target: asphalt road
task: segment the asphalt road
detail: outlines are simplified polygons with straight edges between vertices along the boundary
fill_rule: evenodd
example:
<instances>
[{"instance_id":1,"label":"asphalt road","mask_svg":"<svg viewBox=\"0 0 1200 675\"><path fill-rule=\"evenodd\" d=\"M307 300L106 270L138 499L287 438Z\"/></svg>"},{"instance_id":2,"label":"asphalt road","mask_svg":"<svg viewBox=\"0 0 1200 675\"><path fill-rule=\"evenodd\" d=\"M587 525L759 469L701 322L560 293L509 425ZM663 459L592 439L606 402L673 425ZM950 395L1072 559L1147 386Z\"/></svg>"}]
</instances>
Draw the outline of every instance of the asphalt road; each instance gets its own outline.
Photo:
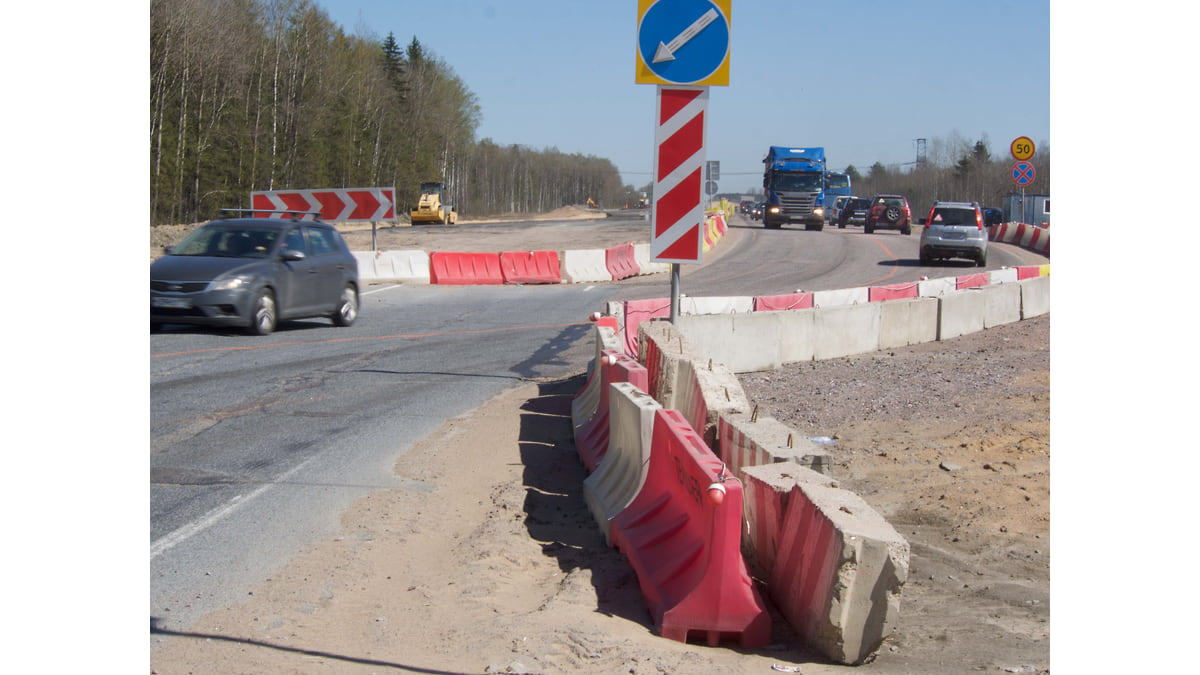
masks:
<instances>
[{"instance_id":1,"label":"asphalt road","mask_svg":"<svg viewBox=\"0 0 1200 675\"><path fill-rule=\"evenodd\" d=\"M150 336L150 566L150 616L166 628L183 629L206 612L240 601L250 589L305 545L336 534L340 513L359 497L377 489L431 490L434 485L399 482L392 469L414 443L519 381L570 377L585 372L590 354L588 315L608 300L669 297L669 275L662 274L599 285L447 287L431 286L371 286L364 292L359 320L349 328L334 328L326 319L284 323L271 337L250 337L239 332L174 326ZM768 230L737 217L725 239L701 266L683 266L681 289L688 295L758 295L895 283L980 270L964 260L930 268L917 265L917 236L884 231L865 236L860 228L811 232L796 229ZM1018 249L997 244L989 254L989 269L1032 262ZM629 223L613 223L614 245L629 240ZM495 250L519 250L499 242ZM603 227L592 220L576 227Z\"/></svg>"}]
</instances>

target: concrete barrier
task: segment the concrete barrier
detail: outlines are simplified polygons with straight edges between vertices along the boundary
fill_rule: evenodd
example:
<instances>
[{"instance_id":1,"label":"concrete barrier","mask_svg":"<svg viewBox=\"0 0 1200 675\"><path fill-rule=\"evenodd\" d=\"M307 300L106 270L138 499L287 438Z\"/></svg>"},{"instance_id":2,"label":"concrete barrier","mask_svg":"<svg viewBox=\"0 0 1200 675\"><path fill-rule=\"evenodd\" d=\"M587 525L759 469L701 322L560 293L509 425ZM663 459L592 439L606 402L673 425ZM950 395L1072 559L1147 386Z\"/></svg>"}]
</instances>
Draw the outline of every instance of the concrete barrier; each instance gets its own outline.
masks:
<instances>
[{"instance_id":1,"label":"concrete barrier","mask_svg":"<svg viewBox=\"0 0 1200 675\"><path fill-rule=\"evenodd\" d=\"M939 302L937 298L926 297L880 303L879 338L879 350L913 345L936 341L938 334L938 320Z\"/></svg>"},{"instance_id":2,"label":"concrete barrier","mask_svg":"<svg viewBox=\"0 0 1200 675\"><path fill-rule=\"evenodd\" d=\"M956 290L956 279L952 277L924 280L918 282L918 295L921 297L938 297Z\"/></svg>"},{"instance_id":3,"label":"concrete barrier","mask_svg":"<svg viewBox=\"0 0 1200 675\"><path fill-rule=\"evenodd\" d=\"M846 306L860 304L865 304L869 302L869 291L867 287L846 289L818 291L813 291L813 307L818 308L824 308Z\"/></svg>"},{"instance_id":4,"label":"concrete barrier","mask_svg":"<svg viewBox=\"0 0 1200 675\"><path fill-rule=\"evenodd\" d=\"M680 315L677 326L697 351L729 367L736 373L778 369L782 364L781 348L783 343L782 320L778 312L754 312L739 314Z\"/></svg>"},{"instance_id":5,"label":"concrete barrier","mask_svg":"<svg viewBox=\"0 0 1200 675\"><path fill-rule=\"evenodd\" d=\"M561 275L563 279L571 283L607 281L611 281L612 277L606 266L606 254L604 249L592 249L588 250L564 250L561 260Z\"/></svg>"},{"instance_id":6,"label":"concrete barrier","mask_svg":"<svg viewBox=\"0 0 1200 675\"><path fill-rule=\"evenodd\" d=\"M986 311L986 296L976 288L946 294L940 297L940 304L938 324L938 340L944 340L983 330Z\"/></svg>"},{"instance_id":7,"label":"concrete barrier","mask_svg":"<svg viewBox=\"0 0 1200 675\"><path fill-rule=\"evenodd\" d=\"M775 539L773 558L768 546L755 550L766 559L769 595L806 644L839 663L860 665L876 652L898 623L901 591L908 577L909 543L858 495L831 485L829 478L798 466L775 464L746 469L747 482L759 481L755 488L786 493L782 524ZM760 531L774 526L765 520L757 525Z\"/></svg>"},{"instance_id":8,"label":"concrete barrier","mask_svg":"<svg viewBox=\"0 0 1200 675\"><path fill-rule=\"evenodd\" d=\"M1021 288L1015 284L1001 284L999 285L990 285L979 289L985 297L984 329L1000 325L1021 321Z\"/></svg>"},{"instance_id":9,"label":"concrete barrier","mask_svg":"<svg viewBox=\"0 0 1200 675\"><path fill-rule=\"evenodd\" d=\"M813 337L814 341L814 358L820 360L876 351L879 349L880 324L880 303L865 303L862 304L811 310L815 312Z\"/></svg>"},{"instance_id":10,"label":"concrete barrier","mask_svg":"<svg viewBox=\"0 0 1200 675\"><path fill-rule=\"evenodd\" d=\"M832 472L832 457L829 450L812 442L775 418L755 413L737 413L720 416L719 421L716 453L734 475L740 478L745 468L776 463L794 463L826 475Z\"/></svg>"},{"instance_id":11,"label":"concrete barrier","mask_svg":"<svg viewBox=\"0 0 1200 675\"><path fill-rule=\"evenodd\" d=\"M648 372L649 385L646 390L666 408L681 412L710 447L714 448L719 415L750 411L749 403L736 376L726 365L703 356L687 343L682 333L668 322L652 321L639 325L639 355Z\"/></svg>"},{"instance_id":12,"label":"concrete barrier","mask_svg":"<svg viewBox=\"0 0 1200 675\"><path fill-rule=\"evenodd\" d=\"M815 360L816 326L816 315L819 310L808 309L779 313L783 338L780 348L780 357L783 363L789 363Z\"/></svg>"},{"instance_id":13,"label":"concrete barrier","mask_svg":"<svg viewBox=\"0 0 1200 675\"><path fill-rule=\"evenodd\" d=\"M609 447L597 468L583 482L584 499L607 543L611 546L611 520L631 503L644 484L650 456L655 411L663 409L659 403L633 383L613 383L609 389Z\"/></svg>"},{"instance_id":14,"label":"concrete barrier","mask_svg":"<svg viewBox=\"0 0 1200 675\"><path fill-rule=\"evenodd\" d=\"M639 275L644 275L662 273L670 272L670 263L651 262L651 246L648 242L643 244L635 244L634 249L634 258L639 270Z\"/></svg>"},{"instance_id":15,"label":"concrete barrier","mask_svg":"<svg viewBox=\"0 0 1200 675\"><path fill-rule=\"evenodd\" d=\"M680 297L680 314L702 315L715 314L748 313L753 312L753 297L747 296L718 296L688 297Z\"/></svg>"},{"instance_id":16,"label":"concrete barrier","mask_svg":"<svg viewBox=\"0 0 1200 675\"><path fill-rule=\"evenodd\" d=\"M989 274L989 284L995 285L996 284L1009 283L1018 281L1018 273L1016 267L990 271Z\"/></svg>"},{"instance_id":17,"label":"concrete barrier","mask_svg":"<svg viewBox=\"0 0 1200 675\"><path fill-rule=\"evenodd\" d=\"M990 275L985 272L959 276L955 280L955 290L964 290L968 288L987 286L990 280Z\"/></svg>"},{"instance_id":18,"label":"concrete barrier","mask_svg":"<svg viewBox=\"0 0 1200 675\"><path fill-rule=\"evenodd\" d=\"M1022 320L1048 313L1050 309L1050 276L1040 276L1017 282L1021 288L1021 312Z\"/></svg>"}]
</instances>

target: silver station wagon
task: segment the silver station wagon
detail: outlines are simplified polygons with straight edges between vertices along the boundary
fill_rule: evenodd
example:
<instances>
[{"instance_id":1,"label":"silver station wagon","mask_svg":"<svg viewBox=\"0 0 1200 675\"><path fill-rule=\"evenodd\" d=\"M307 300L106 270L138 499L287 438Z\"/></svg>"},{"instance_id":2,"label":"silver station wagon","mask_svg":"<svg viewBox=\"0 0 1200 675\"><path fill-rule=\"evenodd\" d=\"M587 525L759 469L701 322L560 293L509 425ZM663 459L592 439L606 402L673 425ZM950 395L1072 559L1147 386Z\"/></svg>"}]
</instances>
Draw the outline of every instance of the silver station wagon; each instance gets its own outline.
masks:
<instances>
[{"instance_id":1,"label":"silver station wagon","mask_svg":"<svg viewBox=\"0 0 1200 675\"><path fill-rule=\"evenodd\" d=\"M988 234L981 209L976 203L958 202L934 202L928 217L920 219L919 223L922 227L919 249L920 265L927 266L935 259L962 258L973 260L980 267L986 266Z\"/></svg>"}]
</instances>

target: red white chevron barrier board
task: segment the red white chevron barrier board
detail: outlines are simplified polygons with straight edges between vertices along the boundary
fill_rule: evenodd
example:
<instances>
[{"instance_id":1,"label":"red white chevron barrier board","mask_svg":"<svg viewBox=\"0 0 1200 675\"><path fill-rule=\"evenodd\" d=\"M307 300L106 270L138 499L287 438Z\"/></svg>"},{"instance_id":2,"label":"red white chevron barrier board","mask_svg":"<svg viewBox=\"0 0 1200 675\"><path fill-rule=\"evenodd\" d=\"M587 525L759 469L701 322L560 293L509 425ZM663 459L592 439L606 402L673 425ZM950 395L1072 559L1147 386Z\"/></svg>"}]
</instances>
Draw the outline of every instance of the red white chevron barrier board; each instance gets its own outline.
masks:
<instances>
[{"instance_id":1,"label":"red white chevron barrier board","mask_svg":"<svg viewBox=\"0 0 1200 675\"><path fill-rule=\"evenodd\" d=\"M653 234L651 245L651 262L696 264L701 263L705 214L702 199L702 170L705 159L705 140L708 87L673 87L659 86L657 96L654 172L654 199L652 212Z\"/></svg>"},{"instance_id":2,"label":"red white chevron barrier board","mask_svg":"<svg viewBox=\"0 0 1200 675\"><path fill-rule=\"evenodd\" d=\"M254 217L283 217L286 211L319 212L319 218L327 222L384 221L396 219L394 187L376 188L316 189L262 191L251 193L251 208L264 211Z\"/></svg>"}]
</instances>

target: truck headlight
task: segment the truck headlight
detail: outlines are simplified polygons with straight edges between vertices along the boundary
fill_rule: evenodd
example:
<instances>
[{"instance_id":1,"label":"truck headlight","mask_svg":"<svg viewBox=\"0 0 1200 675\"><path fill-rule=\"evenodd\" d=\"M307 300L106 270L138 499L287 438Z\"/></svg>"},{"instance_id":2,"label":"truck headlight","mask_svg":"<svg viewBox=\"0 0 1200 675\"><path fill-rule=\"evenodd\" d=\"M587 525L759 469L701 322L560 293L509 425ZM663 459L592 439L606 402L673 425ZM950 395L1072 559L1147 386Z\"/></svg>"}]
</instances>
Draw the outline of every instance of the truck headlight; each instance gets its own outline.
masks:
<instances>
[{"instance_id":1,"label":"truck headlight","mask_svg":"<svg viewBox=\"0 0 1200 675\"><path fill-rule=\"evenodd\" d=\"M814 215L823 215L825 210L821 207L817 207L813 210Z\"/></svg>"},{"instance_id":2,"label":"truck headlight","mask_svg":"<svg viewBox=\"0 0 1200 675\"><path fill-rule=\"evenodd\" d=\"M781 208L778 206L772 206L768 208L768 212L772 214L777 214L781 212Z\"/></svg>"}]
</instances>

